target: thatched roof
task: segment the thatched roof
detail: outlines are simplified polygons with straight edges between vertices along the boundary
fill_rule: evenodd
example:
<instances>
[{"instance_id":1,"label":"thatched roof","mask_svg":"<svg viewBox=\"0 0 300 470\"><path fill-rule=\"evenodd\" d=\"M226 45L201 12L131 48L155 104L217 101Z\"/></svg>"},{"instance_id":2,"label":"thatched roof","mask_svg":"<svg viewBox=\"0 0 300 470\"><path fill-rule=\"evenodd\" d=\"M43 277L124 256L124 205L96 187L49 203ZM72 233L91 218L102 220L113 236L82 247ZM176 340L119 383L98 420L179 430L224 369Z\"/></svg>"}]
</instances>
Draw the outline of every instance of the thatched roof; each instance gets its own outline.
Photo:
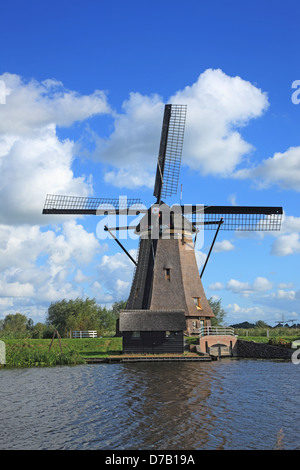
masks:
<instances>
[{"instance_id":1,"label":"thatched roof","mask_svg":"<svg viewBox=\"0 0 300 470\"><path fill-rule=\"evenodd\" d=\"M186 329L186 320L184 310L176 310L178 311L170 310L126 310L120 312L120 318L119 327L120 331L180 331Z\"/></svg>"}]
</instances>

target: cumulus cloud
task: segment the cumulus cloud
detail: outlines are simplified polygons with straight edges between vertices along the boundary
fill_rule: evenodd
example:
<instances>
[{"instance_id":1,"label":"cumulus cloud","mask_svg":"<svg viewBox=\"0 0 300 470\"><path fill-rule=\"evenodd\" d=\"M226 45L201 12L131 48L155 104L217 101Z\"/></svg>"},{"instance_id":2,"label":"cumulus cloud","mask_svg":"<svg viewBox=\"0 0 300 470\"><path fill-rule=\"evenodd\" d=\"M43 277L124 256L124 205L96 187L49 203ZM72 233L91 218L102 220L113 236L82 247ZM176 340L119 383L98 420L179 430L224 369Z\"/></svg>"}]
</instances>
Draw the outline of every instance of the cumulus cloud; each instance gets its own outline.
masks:
<instances>
[{"instance_id":1,"label":"cumulus cloud","mask_svg":"<svg viewBox=\"0 0 300 470\"><path fill-rule=\"evenodd\" d=\"M31 226L25 225L17 226L0 225L0 317L2 308L5 314L19 310L25 313L25 307L34 306L36 310L36 315L44 313L50 302L67 298L76 298L84 293L78 283L90 280L78 267L96 271L97 255L101 256L103 250L94 234L86 231L81 225L72 220L64 222L59 229L43 231L39 226ZM19 304L22 297L22 305ZM32 314L28 315L32 318Z\"/></svg>"},{"instance_id":2,"label":"cumulus cloud","mask_svg":"<svg viewBox=\"0 0 300 470\"><path fill-rule=\"evenodd\" d=\"M277 256L287 256L300 253L300 217L288 216L284 213L282 223L281 229L279 233L274 232L275 240L273 243L271 250L271 254Z\"/></svg>"},{"instance_id":3,"label":"cumulus cloud","mask_svg":"<svg viewBox=\"0 0 300 470\"><path fill-rule=\"evenodd\" d=\"M217 252L230 251L234 250L234 245L228 240L224 240L220 242L216 242L214 248L214 252Z\"/></svg>"},{"instance_id":4,"label":"cumulus cloud","mask_svg":"<svg viewBox=\"0 0 300 470\"><path fill-rule=\"evenodd\" d=\"M164 105L161 98L157 95L145 96L138 93L131 93L128 100L124 101L122 108L122 113L115 115L114 126L114 132L107 138L103 138L94 135L95 145L96 149L93 154L93 158L115 168L106 172L105 180L115 186L133 188L144 186L149 187L153 187L154 177L156 169L156 164L159 147L161 125Z\"/></svg>"},{"instance_id":5,"label":"cumulus cloud","mask_svg":"<svg viewBox=\"0 0 300 470\"><path fill-rule=\"evenodd\" d=\"M271 254L278 256L286 256L295 254L300 253L300 238L298 233L290 233L290 234L279 236L274 242L272 246Z\"/></svg>"},{"instance_id":6,"label":"cumulus cloud","mask_svg":"<svg viewBox=\"0 0 300 470\"><path fill-rule=\"evenodd\" d=\"M267 279L263 277L257 277L252 284L248 282L244 282L233 279L230 279L226 284L226 289L234 293L242 295L244 297L248 297L253 294L261 293L269 291L273 288L273 284Z\"/></svg>"},{"instance_id":7,"label":"cumulus cloud","mask_svg":"<svg viewBox=\"0 0 300 470\"><path fill-rule=\"evenodd\" d=\"M111 295L114 300L122 300L128 297L132 279L134 270L134 266L132 262L125 253L117 253L113 255L104 255L98 270L98 278L101 284L105 289L107 293ZM128 251L135 260L137 255L137 250L133 249Z\"/></svg>"},{"instance_id":8,"label":"cumulus cloud","mask_svg":"<svg viewBox=\"0 0 300 470\"><path fill-rule=\"evenodd\" d=\"M84 120L98 114L111 112L103 92L97 91L90 95L82 96L72 91L65 90L62 84L54 80L47 80L41 83L34 80L26 81L20 76L6 73L0 76L0 80L5 83L7 95L5 105L0 105L0 169L1 173L0 190L0 223L15 224L26 224L46 223L50 220L41 216L42 208L46 193L60 193L86 196L92 193L91 175L75 177L72 170L75 144L68 139L60 140L57 134L57 126L70 126L75 122Z\"/></svg>"},{"instance_id":9,"label":"cumulus cloud","mask_svg":"<svg viewBox=\"0 0 300 470\"><path fill-rule=\"evenodd\" d=\"M84 120L94 115L102 113L110 113L111 111L104 92L97 90L92 94L83 96L73 91L67 90L64 88L62 83L56 80L47 80L40 82L33 80L27 81L18 75L7 73L0 75L0 80L5 83L6 91L6 101L5 105L0 107L0 134L19 135L17 136L27 135L34 130L42 129L50 124L54 124L60 126L71 126L74 122Z\"/></svg>"},{"instance_id":10,"label":"cumulus cloud","mask_svg":"<svg viewBox=\"0 0 300 470\"><path fill-rule=\"evenodd\" d=\"M262 163L255 167L242 169L236 172L234 176L239 179L250 179L260 188L264 188L272 185L276 185L283 189L292 189L296 191L300 191L300 147L292 147L282 153L278 152L273 155L273 156L262 161Z\"/></svg>"},{"instance_id":11,"label":"cumulus cloud","mask_svg":"<svg viewBox=\"0 0 300 470\"><path fill-rule=\"evenodd\" d=\"M209 287L210 290L223 290L224 288L224 284L220 282L217 282L210 284Z\"/></svg>"},{"instance_id":12,"label":"cumulus cloud","mask_svg":"<svg viewBox=\"0 0 300 470\"><path fill-rule=\"evenodd\" d=\"M169 101L188 104L188 109L184 150L184 162L194 169L199 170L205 175L209 174L221 176L229 176L241 162L244 156L248 154L253 149L252 145L244 140L238 130L250 122L249 121L262 115L268 107L267 95L249 82L239 77L230 77L220 70L208 69L198 77L197 82L176 93Z\"/></svg>"},{"instance_id":13,"label":"cumulus cloud","mask_svg":"<svg viewBox=\"0 0 300 470\"><path fill-rule=\"evenodd\" d=\"M244 140L238 130L244 126L251 120L262 115L268 107L267 95L249 82L239 77L230 77L220 70L209 69L202 73L194 84L176 92L173 96L169 97L168 102L179 104L187 104L188 108L184 144L184 153L183 164L187 165L203 174L209 174L221 176L229 176L252 149L252 145ZM164 104L162 98L157 95L145 96L138 93L131 93L128 99L123 104L122 113L115 116L114 129L113 133L106 139L95 137L96 148L93 157L107 164L109 168L106 178L111 184L124 187L152 186L153 184L159 145Z\"/></svg>"},{"instance_id":14,"label":"cumulus cloud","mask_svg":"<svg viewBox=\"0 0 300 470\"><path fill-rule=\"evenodd\" d=\"M57 132L59 127L66 127L100 114L108 114L112 112L107 102L105 93L98 90L89 95L81 95L73 91L66 90L61 82L51 79L40 82L33 80L26 80L15 74L4 73L0 77L1 83L5 83L5 104L0 105L0 169L1 173L0 188L0 308L6 314L20 310L32 317L32 311L37 315L44 314L46 303L64 298L75 298L83 292L79 284L88 278L79 268L89 265L90 269L102 248L95 236L69 217L48 217L41 215L46 193L65 194L87 196L92 193L92 179L90 175L76 177L72 169L75 153L76 144L69 139L62 140ZM50 221L59 224L56 229L42 229L41 225L48 225Z\"/></svg>"}]
</instances>

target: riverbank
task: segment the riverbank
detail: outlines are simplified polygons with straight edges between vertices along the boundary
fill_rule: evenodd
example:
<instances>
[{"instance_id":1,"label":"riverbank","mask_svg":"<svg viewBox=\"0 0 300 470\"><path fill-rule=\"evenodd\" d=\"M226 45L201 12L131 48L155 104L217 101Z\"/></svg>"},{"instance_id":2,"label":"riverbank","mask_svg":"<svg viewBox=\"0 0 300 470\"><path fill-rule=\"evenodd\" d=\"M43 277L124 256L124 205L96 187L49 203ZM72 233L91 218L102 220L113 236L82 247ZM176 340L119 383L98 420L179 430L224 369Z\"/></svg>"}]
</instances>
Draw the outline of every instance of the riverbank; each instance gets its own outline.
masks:
<instances>
[{"instance_id":1,"label":"riverbank","mask_svg":"<svg viewBox=\"0 0 300 470\"><path fill-rule=\"evenodd\" d=\"M76 365L86 363L86 358L94 358L92 357L105 358L114 354L121 354L122 350L122 338L95 338L77 339L63 338L61 341L62 350L57 339L54 340L50 350L51 339L3 339L6 351L6 367L30 367L43 366L68 365Z\"/></svg>"},{"instance_id":2,"label":"riverbank","mask_svg":"<svg viewBox=\"0 0 300 470\"><path fill-rule=\"evenodd\" d=\"M57 339L54 340L50 350L49 349L51 343L51 339L4 339L6 354L6 363L4 367L18 368L21 367L46 367L60 365L69 365L105 363L127 362L182 361L180 362L195 361L200 362L213 360L210 356L201 356L195 352L186 351L182 354L173 354L153 355L149 354L135 355L126 355L122 354L122 338L118 337L106 337L102 338L69 339L69 338L61 339L62 351ZM252 338L242 337L239 341L238 356L241 357L251 358L290 359L290 350L277 346L271 346L267 345L267 338L259 338L259 341L254 342Z\"/></svg>"}]
</instances>

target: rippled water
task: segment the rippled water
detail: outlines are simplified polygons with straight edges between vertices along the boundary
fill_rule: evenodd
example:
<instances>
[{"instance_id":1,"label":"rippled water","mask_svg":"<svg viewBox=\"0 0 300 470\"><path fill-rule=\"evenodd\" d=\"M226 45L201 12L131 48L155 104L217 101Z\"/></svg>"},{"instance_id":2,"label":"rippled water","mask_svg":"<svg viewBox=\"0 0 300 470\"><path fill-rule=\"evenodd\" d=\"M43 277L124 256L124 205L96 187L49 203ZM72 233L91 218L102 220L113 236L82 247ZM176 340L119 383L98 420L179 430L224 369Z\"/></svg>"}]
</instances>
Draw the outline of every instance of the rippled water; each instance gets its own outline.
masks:
<instances>
[{"instance_id":1,"label":"rippled water","mask_svg":"<svg viewBox=\"0 0 300 470\"><path fill-rule=\"evenodd\" d=\"M151 363L107 364L66 367L0 370L1 426L0 449L94 449L117 450L126 449L171 450L222 449L271 449L275 446L277 433L282 429L285 449L294 449L300 447L300 397L299 393L300 365L284 362L245 360L223 360L210 363Z\"/></svg>"}]
</instances>

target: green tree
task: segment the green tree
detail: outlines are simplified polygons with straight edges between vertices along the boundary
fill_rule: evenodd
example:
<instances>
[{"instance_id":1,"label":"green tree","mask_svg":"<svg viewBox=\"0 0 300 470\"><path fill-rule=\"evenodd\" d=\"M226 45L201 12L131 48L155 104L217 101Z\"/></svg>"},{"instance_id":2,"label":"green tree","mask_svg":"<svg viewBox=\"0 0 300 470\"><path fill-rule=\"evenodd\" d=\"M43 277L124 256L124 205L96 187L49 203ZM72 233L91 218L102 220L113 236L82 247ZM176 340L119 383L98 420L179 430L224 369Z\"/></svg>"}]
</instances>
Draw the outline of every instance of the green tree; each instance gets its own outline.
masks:
<instances>
[{"instance_id":1,"label":"green tree","mask_svg":"<svg viewBox=\"0 0 300 470\"><path fill-rule=\"evenodd\" d=\"M113 316L117 319L119 317L120 311L125 309L127 302L128 301L121 301L115 302L112 306L112 312Z\"/></svg>"},{"instance_id":2,"label":"green tree","mask_svg":"<svg viewBox=\"0 0 300 470\"><path fill-rule=\"evenodd\" d=\"M257 321L255 324L255 328L270 328L270 326L268 324L261 320Z\"/></svg>"},{"instance_id":3,"label":"green tree","mask_svg":"<svg viewBox=\"0 0 300 470\"><path fill-rule=\"evenodd\" d=\"M209 304L215 316L215 318L212 318L212 326L221 325L223 324L225 316L226 316L226 311L222 308L221 304L221 300L213 300L212 296L211 298L208 299Z\"/></svg>"},{"instance_id":4,"label":"green tree","mask_svg":"<svg viewBox=\"0 0 300 470\"><path fill-rule=\"evenodd\" d=\"M37 339L43 338L44 333L46 329L46 325L43 323L39 322L35 324L34 323L31 334L32 338Z\"/></svg>"},{"instance_id":5,"label":"green tree","mask_svg":"<svg viewBox=\"0 0 300 470\"><path fill-rule=\"evenodd\" d=\"M15 314L10 314L5 317L3 323L3 329L2 331L4 335L15 337L23 337L30 336L30 328L33 323L31 319L28 320L26 316L18 312Z\"/></svg>"},{"instance_id":6,"label":"green tree","mask_svg":"<svg viewBox=\"0 0 300 470\"><path fill-rule=\"evenodd\" d=\"M61 301L53 302L48 309L46 321L47 326L54 326L62 336L67 336L67 333L72 330L101 330L101 321L104 321L103 314L103 309L97 305L95 299L86 298L86 299L77 298L77 299L68 301L64 299Z\"/></svg>"}]
</instances>

